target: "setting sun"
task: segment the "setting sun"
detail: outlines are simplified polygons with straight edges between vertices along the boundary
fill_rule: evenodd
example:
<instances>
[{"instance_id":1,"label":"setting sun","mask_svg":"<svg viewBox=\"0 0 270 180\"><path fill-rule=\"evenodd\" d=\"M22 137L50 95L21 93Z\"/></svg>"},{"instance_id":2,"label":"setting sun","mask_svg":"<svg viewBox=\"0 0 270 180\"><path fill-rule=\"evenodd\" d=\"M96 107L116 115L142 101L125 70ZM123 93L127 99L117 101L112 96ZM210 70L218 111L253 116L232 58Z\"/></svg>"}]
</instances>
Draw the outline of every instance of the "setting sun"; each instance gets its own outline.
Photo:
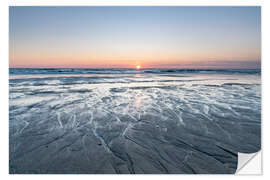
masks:
<instances>
[{"instance_id":1,"label":"setting sun","mask_svg":"<svg viewBox=\"0 0 270 180\"><path fill-rule=\"evenodd\" d=\"M136 68L138 70L140 70L141 66L139 65L137 65Z\"/></svg>"}]
</instances>

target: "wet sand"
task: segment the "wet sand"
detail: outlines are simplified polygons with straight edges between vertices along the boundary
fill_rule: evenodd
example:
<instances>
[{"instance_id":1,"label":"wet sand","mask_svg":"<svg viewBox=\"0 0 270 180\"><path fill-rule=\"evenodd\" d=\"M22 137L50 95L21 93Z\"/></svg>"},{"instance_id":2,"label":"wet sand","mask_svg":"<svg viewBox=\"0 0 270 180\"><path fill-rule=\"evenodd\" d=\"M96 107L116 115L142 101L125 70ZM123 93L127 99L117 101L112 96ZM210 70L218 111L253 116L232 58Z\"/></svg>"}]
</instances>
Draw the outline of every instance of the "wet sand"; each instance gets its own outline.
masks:
<instances>
[{"instance_id":1,"label":"wet sand","mask_svg":"<svg viewBox=\"0 0 270 180\"><path fill-rule=\"evenodd\" d=\"M9 113L9 167L10 173L27 174L49 174L53 173L83 174L146 173L150 174L169 173L191 174L196 173L227 174L235 173L237 165L237 152L252 153L261 149L261 85L260 74L200 74L196 73L184 74L149 74L129 74L55 75L42 75L10 76Z\"/></svg>"}]
</instances>

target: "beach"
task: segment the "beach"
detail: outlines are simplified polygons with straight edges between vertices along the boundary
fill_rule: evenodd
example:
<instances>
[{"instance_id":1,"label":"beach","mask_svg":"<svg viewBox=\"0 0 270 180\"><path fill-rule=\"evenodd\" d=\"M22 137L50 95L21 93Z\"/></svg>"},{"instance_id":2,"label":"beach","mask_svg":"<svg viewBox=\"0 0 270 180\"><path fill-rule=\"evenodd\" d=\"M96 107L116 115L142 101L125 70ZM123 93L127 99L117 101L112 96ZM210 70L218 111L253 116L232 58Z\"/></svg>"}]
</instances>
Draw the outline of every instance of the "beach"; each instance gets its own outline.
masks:
<instances>
[{"instance_id":1,"label":"beach","mask_svg":"<svg viewBox=\"0 0 270 180\"><path fill-rule=\"evenodd\" d=\"M210 174L230 174L235 173L237 166L237 152L252 153L261 150L261 75L260 70L164 69L144 69L140 70L130 69L27 69L10 68L9 81L9 170L11 174L110 174L120 173L153 174L165 173L174 174Z\"/></svg>"}]
</instances>

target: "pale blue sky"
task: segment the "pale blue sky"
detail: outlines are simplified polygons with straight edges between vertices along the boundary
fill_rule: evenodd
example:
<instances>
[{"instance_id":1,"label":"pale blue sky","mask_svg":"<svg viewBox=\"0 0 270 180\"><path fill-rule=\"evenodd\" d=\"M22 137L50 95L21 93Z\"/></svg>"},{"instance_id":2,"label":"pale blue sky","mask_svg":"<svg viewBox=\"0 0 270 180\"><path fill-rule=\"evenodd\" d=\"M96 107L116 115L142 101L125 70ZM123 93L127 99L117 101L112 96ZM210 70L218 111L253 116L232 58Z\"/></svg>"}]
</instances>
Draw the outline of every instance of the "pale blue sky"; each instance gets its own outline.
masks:
<instances>
[{"instance_id":1,"label":"pale blue sky","mask_svg":"<svg viewBox=\"0 0 270 180\"><path fill-rule=\"evenodd\" d=\"M10 65L16 67L104 67L131 67L137 63L145 67L172 67L197 66L211 64L210 68L233 68L256 68L260 67L261 51L261 17L260 7L10 7Z\"/></svg>"}]
</instances>

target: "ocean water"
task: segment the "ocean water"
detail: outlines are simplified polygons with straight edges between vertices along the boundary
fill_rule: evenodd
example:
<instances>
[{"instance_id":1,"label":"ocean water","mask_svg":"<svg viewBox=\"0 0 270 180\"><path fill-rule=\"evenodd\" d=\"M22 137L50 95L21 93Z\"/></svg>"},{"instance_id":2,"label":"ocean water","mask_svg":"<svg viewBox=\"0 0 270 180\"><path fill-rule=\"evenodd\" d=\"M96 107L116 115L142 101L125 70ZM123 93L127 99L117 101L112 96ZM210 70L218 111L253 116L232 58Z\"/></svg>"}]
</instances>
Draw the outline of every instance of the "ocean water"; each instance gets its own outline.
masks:
<instances>
[{"instance_id":1,"label":"ocean water","mask_svg":"<svg viewBox=\"0 0 270 180\"><path fill-rule=\"evenodd\" d=\"M261 149L261 74L259 70L163 69L144 69L139 71L132 69L16 69L10 69L9 83L9 173L85 173L101 174L124 173L177 173L184 174L203 173L226 174L234 173L237 167L237 152L252 153Z\"/></svg>"}]
</instances>

